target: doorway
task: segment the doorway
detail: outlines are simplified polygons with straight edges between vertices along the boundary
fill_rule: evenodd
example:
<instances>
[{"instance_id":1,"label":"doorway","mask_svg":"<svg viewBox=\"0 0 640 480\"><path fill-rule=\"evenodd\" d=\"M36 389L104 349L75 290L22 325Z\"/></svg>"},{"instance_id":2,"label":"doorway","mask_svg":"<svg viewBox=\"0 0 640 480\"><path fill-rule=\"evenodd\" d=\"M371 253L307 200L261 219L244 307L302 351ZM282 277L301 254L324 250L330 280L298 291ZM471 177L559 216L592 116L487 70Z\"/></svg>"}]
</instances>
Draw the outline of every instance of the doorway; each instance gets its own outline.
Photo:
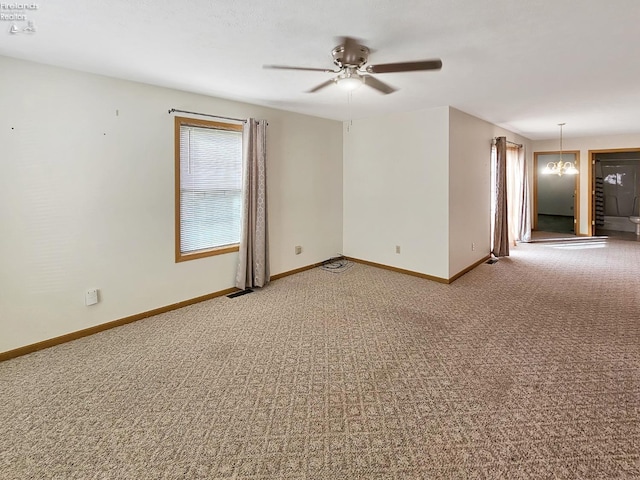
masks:
<instances>
[{"instance_id":1,"label":"doorway","mask_svg":"<svg viewBox=\"0 0 640 480\"><path fill-rule=\"evenodd\" d=\"M590 230L592 235L604 235L623 238L635 239L635 225L628 220L628 216L638 216L640 212L640 148L623 149L589 150L591 163L589 183L591 187L591 196L589 204L589 212Z\"/></svg>"},{"instance_id":2,"label":"doorway","mask_svg":"<svg viewBox=\"0 0 640 480\"><path fill-rule=\"evenodd\" d=\"M534 152L534 179L533 212L533 230L543 234L555 234L576 235L579 231L579 188L578 175L566 174L562 175L542 173L549 163L566 162L572 162L579 170L579 151L563 151L561 157L559 152Z\"/></svg>"}]
</instances>

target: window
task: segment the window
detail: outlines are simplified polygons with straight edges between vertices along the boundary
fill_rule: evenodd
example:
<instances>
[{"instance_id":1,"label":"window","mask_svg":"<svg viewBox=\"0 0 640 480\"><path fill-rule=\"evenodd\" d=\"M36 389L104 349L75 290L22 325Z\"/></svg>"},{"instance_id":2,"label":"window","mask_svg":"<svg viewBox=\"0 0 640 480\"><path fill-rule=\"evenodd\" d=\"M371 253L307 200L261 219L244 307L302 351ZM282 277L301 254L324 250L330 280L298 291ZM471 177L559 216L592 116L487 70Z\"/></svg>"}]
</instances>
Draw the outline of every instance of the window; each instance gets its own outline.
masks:
<instances>
[{"instance_id":1,"label":"window","mask_svg":"<svg viewBox=\"0 0 640 480\"><path fill-rule=\"evenodd\" d=\"M239 247L242 194L242 125L176 117L175 122L176 226L176 262L236 251Z\"/></svg>"}]
</instances>

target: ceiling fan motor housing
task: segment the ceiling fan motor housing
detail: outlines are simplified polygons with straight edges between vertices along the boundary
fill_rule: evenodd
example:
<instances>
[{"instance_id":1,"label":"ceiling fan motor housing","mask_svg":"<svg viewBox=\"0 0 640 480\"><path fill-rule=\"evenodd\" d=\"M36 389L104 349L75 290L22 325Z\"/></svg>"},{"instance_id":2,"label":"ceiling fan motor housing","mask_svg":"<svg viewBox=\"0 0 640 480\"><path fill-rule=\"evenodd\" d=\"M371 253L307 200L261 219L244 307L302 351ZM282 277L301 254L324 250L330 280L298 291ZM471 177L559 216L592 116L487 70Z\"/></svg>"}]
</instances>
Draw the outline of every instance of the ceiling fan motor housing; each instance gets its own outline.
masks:
<instances>
[{"instance_id":1,"label":"ceiling fan motor housing","mask_svg":"<svg viewBox=\"0 0 640 480\"><path fill-rule=\"evenodd\" d=\"M370 52L368 48L363 45L359 45L351 51L345 52L344 45L339 45L332 50L332 55L334 59L334 64L341 68L348 67L360 67L366 63Z\"/></svg>"}]
</instances>

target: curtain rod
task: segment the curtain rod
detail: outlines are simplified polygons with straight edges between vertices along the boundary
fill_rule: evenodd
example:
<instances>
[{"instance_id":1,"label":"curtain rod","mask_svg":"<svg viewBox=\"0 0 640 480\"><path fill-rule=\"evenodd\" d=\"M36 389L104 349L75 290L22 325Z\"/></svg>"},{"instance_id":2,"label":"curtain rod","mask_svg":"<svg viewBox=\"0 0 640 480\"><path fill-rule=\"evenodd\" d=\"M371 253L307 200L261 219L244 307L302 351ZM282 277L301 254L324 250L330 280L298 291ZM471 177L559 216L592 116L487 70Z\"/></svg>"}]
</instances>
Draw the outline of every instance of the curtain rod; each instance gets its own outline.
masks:
<instances>
[{"instance_id":1,"label":"curtain rod","mask_svg":"<svg viewBox=\"0 0 640 480\"><path fill-rule=\"evenodd\" d=\"M170 114L174 112L184 113L197 115L204 116L221 119L229 120L244 123L246 122L246 119L241 119L230 117L215 115L208 114L204 113L193 112L189 111L179 110L173 108L168 111L169 115Z\"/></svg>"},{"instance_id":2,"label":"curtain rod","mask_svg":"<svg viewBox=\"0 0 640 480\"><path fill-rule=\"evenodd\" d=\"M506 140L506 143L514 145L520 148L524 147L523 146L523 144L519 144L511 141ZM493 140L493 144L495 144L495 143L499 137L495 137Z\"/></svg>"}]
</instances>

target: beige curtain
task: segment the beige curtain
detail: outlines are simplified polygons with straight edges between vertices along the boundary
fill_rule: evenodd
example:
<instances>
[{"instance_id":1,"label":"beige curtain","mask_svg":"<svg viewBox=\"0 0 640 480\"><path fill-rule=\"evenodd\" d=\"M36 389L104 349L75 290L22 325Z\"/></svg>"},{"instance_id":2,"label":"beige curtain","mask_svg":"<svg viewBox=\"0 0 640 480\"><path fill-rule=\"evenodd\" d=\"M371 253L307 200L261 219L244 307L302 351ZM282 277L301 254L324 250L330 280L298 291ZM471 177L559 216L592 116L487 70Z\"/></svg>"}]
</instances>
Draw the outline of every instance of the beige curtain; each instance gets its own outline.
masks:
<instances>
[{"instance_id":1,"label":"beige curtain","mask_svg":"<svg viewBox=\"0 0 640 480\"><path fill-rule=\"evenodd\" d=\"M507 190L507 205L509 232L509 242L513 247L518 242L529 242L531 239L531 228L530 201L524 147L507 145L506 154Z\"/></svg>"},{"instance_id":2,"label":"beige curtain","mask_svg":"<svg viewBox=\"0 0 640 480\"><path fill-rule=\"evenodd\" d=\"M507 150L506 137L498 137L496 140L495 183L494 187L495 191L495 206L493 241L493 248L492 253L497 257L509 256L509 234L507 204L507 181L506 162Z\"/></svg>"},{"instance_id":3,"label":"beige curtain","mask_svg":"<svg viewBox=\"0 0 640 480\"><path fill-rule=\"evenodd\" d=\"M267 121L250 119L246 122L243 132L243 210L238 267L235 286L242 290L253 287L263 287L270 281L268 242L266 180L266 133Z\"/></svg>"}]
</instances>

